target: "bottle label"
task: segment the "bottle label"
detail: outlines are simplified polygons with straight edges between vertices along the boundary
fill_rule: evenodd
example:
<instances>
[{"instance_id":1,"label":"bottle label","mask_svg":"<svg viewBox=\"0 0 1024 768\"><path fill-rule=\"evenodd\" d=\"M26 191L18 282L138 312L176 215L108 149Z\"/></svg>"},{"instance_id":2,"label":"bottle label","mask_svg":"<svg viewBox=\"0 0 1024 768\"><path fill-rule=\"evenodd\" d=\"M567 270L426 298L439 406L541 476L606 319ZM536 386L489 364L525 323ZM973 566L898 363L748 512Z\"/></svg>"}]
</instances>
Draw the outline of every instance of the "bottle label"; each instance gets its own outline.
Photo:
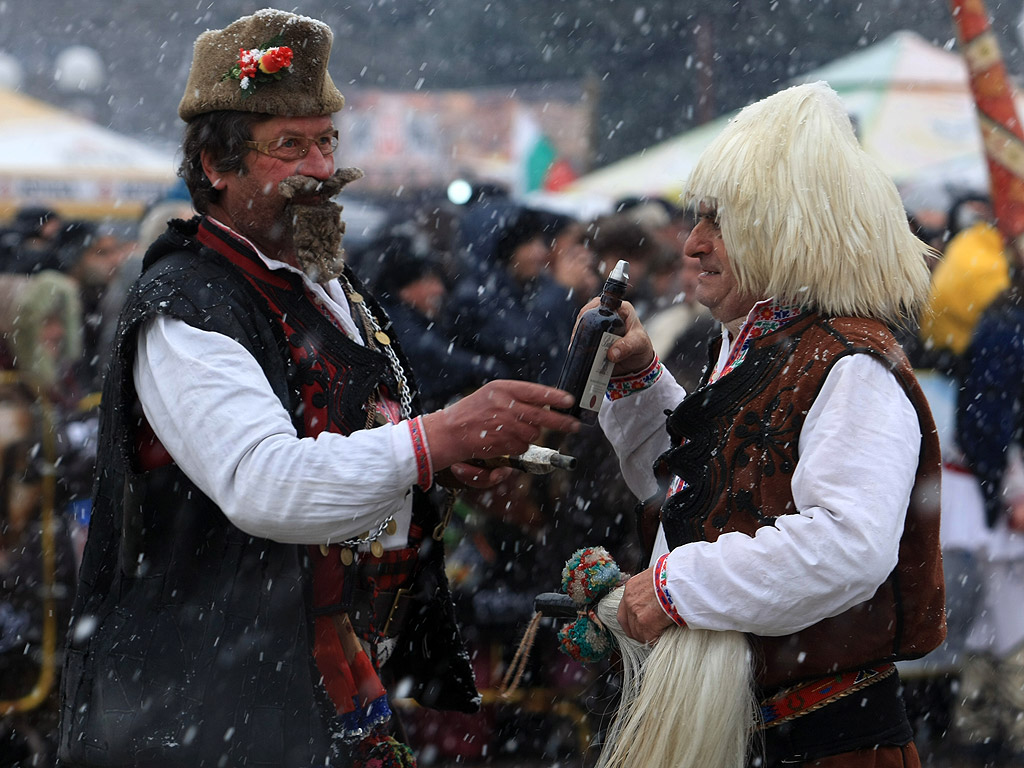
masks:
<instances>
[{"instance_id":1,"label":"bottle label","mask_svg":"<svg viewBox=\"0 0 1024 768\"><path fill-rule=\"evenodd\" d=\"M596 412L599 411L611 377L613 365L607 358L607 352L611 345L621 337L610 333L604 332L601 337L587 381L580 398L580 408Z\"/></svg>"}]
</instances>

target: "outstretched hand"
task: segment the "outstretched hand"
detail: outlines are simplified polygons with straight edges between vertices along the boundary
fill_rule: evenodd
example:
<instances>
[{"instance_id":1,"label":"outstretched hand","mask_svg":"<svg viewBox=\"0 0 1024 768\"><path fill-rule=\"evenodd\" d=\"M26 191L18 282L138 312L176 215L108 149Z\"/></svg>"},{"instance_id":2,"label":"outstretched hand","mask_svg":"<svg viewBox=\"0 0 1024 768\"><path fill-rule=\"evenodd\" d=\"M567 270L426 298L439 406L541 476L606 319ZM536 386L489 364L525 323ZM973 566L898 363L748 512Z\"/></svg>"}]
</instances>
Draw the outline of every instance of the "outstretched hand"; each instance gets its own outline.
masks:
<instances>
[{"instance_id":1,"label":"outstretched hand","mask_svg":"<svg viewBox=\"0 0 1024 768\"><path fill-rule=\"evenodd\" d=\"M579 420L550 408L569 408L573 402L572 396L561 390L530 382L499 380L490 382L471 394L444 409L425 415L422 420L435 470L441 470L473 458L485 458L522 453L539 438L542 431L576 432L579 428ZM482 471L471 472L461 465L452 472L461 480L479 480Z\"/></svg>"},{"instance_id":2,"label":"outstretched hand","mask_svg":"<svg viewBox=\"0 0 1024 768\"><path fill-rule=\"evenodd\" d=\"M623 301L618 309L618 313L625 323L626 334L611 345L608 351L608 359L614 364L613 376L621 376L641 372L652 363L655 354L652 342L638 317L634 307L629 301ZM580 315L600 304L600 298L594 298L580 310Z\"/></svg>"},{"instance_id":3,"label":"outstretched hand","mask_svg":"<svg viewBox=\"0 0 1024 768\"><path fill-rule=\"evenodd\" d=\"M466 488L487 489L492 488L510 479L518 471L510 467L487 468L468 463L455 463L447 469L440 479L442 485L452 488Z\"/></svg>"}]
</instances>

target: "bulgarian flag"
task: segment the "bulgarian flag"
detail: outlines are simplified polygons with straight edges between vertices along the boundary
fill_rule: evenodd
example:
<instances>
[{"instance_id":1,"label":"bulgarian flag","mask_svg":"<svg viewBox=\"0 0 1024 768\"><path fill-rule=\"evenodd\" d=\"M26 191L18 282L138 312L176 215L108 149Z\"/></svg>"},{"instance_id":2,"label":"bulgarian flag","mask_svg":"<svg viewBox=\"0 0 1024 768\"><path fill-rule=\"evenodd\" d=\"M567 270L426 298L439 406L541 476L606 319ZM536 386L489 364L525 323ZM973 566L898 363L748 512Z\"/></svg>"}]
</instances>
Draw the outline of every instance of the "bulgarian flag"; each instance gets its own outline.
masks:
<instances>
[{"instance_id":1,"label":"bulgarian flag","mask_svg":"<svg viewBox=\"0 0 1024 768\"><path fill-rule=\"evenodd\" d=\"M575 180L576 176L568 162L558 157L556 149L544 132L534 115L527 109L519 107L514 114L512 129L512 154L516 175L514 183L518 192L523 193L541 190L556 191Z\"/></svg>"}]
</instances>

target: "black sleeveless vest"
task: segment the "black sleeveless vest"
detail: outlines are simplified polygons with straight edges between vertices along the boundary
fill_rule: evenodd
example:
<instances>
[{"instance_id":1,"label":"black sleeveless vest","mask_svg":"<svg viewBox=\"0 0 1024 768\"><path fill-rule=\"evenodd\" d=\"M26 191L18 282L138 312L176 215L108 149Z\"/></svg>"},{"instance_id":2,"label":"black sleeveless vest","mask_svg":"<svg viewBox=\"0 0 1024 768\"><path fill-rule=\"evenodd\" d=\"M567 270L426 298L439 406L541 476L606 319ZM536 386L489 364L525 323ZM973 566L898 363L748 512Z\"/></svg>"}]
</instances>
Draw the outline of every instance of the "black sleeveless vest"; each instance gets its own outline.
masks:
<instances>
[{"instance_id":1,"label":"black sleeveless vest","mask_svg":"<svg viewBox=\"0 0 1024 768\"><path fill-rule=\"evenodd\" d=\"M272 317L265 299L229 262L196 241L198 218L175 223L147 254L143 275L130 294L121 315L113 359L104 390L93 514L65 657L60 745L62 758L73 765L232 766L345 765L349 761L328 730L333 712L312 656L311 569L306 547L254 538L232 525L218 508L172 463L142 473L135 462L134 437L140 423L131 370L139 327L158 313L234 338L254 356L302 436L304 432L302 382L311 369L296 365L287 345L307 341L290 337ZM439 546L423 548L413 584L426 598L423 611L408 620L388 667L396 677L415 680L413 696L430 691L429 706L473 712L479 699L455 621ZM357 428L367 394L386 375L383 359L338 333L310 348L313 357L322 343L349 378L330 405L340 431ZM413 514L436 520L437 508L417 489ZM280 301L293 301L298 295L283 285Z\"/></svg>"}]
</instances>

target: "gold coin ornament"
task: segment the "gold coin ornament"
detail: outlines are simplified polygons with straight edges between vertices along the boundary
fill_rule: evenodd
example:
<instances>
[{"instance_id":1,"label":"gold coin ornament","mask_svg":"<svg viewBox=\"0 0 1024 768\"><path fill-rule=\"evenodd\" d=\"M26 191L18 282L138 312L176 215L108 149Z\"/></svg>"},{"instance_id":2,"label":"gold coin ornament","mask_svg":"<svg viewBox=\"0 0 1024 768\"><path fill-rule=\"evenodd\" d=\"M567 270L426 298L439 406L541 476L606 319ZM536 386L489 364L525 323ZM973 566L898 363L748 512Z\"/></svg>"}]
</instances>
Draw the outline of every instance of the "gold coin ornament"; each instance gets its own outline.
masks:
<instances>
[{"instance_id":1,"label":"gold coin ornament","mask_svg":"<svg viewBox=\"0 0 1024 768\"><path fill-rule=\"evenodd\" d=\"M379 558L384 554L384 548L382 544L379 540L374 540L370 546L371 552L373 556Z\"/></svg>"},{"instance_id":2,"label":"gold coin ornament","mask_svg":"<svg viewBox=\"0 0 1024 768\"><path fill-rule=\"evenodd\" d=\"M353 291L349 295L348 297L351 302L358 304L364 302L363 296L357 292Z\"/></svg>"},{"instance_id":3,"label":"gold coin ornament","mask_svg":"<svg viewBox=\"0 0 1024 768\"><path fill-rule=\"evenodd\" d=\"M354 554L352 550L347 548L342 548L340 554L340 559L341 563L345 566L350 566L354 561Z\"/></svg>"},{"instance_id":4,"label":"gold coin ornament","mask_svg":"<svg viewBox=\"0 0 1024 768\"><path fill-rule=\"evenodd\" d=\"M321 554L325 557L329 554L328 545L324 544L320 544L319 547Z\"/></svg>"},{"instance_id":5,"label":"gold coin ornament","mask_svg":"<svg viewBox=\"0 0 1024 768\"><path fill-rule=\"evenodd\" d=\"M374 335L377 341L381 344L386 346L390 344L391 341L389 336L383 331L377 331Z\"/></svg>"},{"instance_id":6,"label":"gold coin ornament","mask_svg":"<svg viewBox=\"0 0 1024 768\"><path fill-rule=\"evenodd\" d=\"M397 531L397 522L392 518L387 521L386 525L385 530L388 535L394 535Z\"/></svg>"}]
</instances>

